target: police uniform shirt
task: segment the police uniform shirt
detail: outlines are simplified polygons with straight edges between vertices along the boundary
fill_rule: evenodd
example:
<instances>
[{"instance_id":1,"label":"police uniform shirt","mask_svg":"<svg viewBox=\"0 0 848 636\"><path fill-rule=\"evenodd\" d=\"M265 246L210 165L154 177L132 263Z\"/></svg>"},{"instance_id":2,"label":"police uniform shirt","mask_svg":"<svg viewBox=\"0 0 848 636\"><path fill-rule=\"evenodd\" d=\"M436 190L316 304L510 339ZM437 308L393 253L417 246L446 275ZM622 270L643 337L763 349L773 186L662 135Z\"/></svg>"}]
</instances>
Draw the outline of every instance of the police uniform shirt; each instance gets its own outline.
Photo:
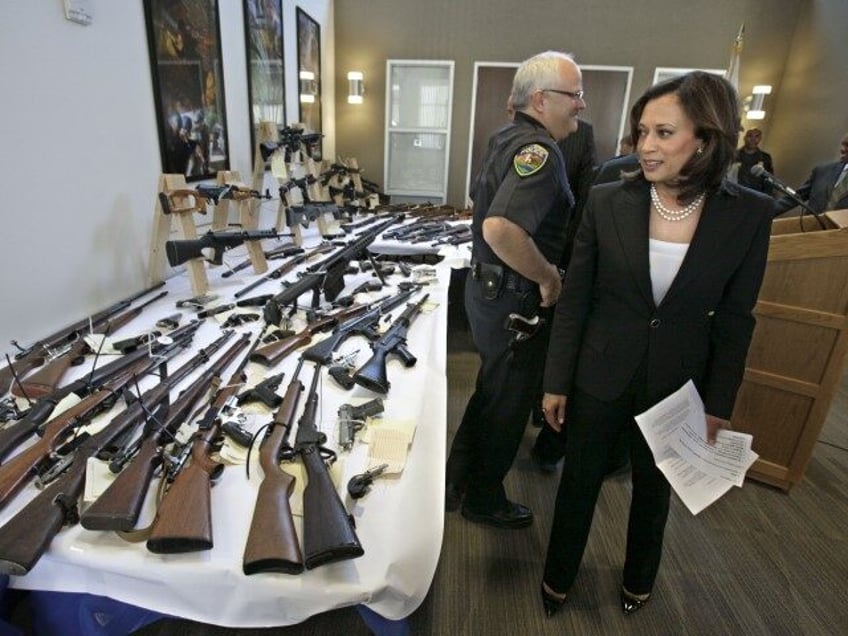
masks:
<instances>
[{"instance_id":1,"label":"police uniform shirt","mask_svg":"<svg viewBox=\"0 0 848 636\"><path fill-rule=\"evenodd\" d=\"M480 262L502 264L482 237L482 223L486 217L501 216L518 225L529 234L540 251L549 262L558 263L564 246L567 227L574 201L565 173L565 163L557 144L541 123L522 112L516 112L513 123L496 132L489 144L489 150L474 190L474 214L472 229L475 236L473 257Z\"/></svg>"}]
</instances>

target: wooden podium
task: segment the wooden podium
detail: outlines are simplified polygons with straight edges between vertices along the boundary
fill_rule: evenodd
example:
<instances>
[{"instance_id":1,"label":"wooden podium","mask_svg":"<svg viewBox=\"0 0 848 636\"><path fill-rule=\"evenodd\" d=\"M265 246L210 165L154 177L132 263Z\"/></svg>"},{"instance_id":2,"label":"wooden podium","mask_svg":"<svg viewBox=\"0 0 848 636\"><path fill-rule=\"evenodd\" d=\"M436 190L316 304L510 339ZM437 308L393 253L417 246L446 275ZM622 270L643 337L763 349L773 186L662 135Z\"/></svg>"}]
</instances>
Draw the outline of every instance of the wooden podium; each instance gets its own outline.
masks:
<instances>
[{"instance_id":1,"label":"wooden podium","mask_svg":"<svg viewBox=\"0 0 848 636\"><path fill-rule=\"evenodd\" d=\"M841 380L848 343L848 210L838 210L821 215L827 229L822 229L813 217L805 216L802 223L798 217L777 219L773 223L766 273L755 310L757 324L747 358L746 369L732 417L733 429L753 434L753 447L760 457L748 472L748 477L788 490L802 479L829 410L832 398Z\"/></svg>"}]
</instances>

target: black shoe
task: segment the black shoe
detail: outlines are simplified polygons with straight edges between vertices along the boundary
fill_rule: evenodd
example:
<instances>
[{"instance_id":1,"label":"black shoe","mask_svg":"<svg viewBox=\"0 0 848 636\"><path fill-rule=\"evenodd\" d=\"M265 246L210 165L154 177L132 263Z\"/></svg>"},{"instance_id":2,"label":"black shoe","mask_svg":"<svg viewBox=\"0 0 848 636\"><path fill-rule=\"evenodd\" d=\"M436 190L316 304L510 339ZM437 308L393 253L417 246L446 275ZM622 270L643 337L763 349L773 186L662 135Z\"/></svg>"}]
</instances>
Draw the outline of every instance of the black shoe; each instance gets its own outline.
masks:
<instances>
[{"instance_id":1,"label":"black shoe","mask_svg":"<svg viewBox=\"0 0 848 636\"><path fill-rule=\"evenodd\" d=\"M522 528L530 526L533 521L533 515L531 510L525 506L507 500L503 507L499 509L487 512L480 512L472 510L467 505L463 505L461 513L464 518L470 521L499 528L514 529Z\"/></svg>"},{"instance_id":2,"label":"black shoe","mask_svg":"<svg viewBox=\"0 0 848 636\"><path fill-rule=\"evenodd\" d=\"M566 596L559 597L547 591L544 581L541 585L541 595L545 613L548 618L553 617L564 605L567 599Z\"/></svg>"},{"instance_id":3,"label":"black shoe","mask_svg":"<svg viewBox=\"0 0 848 636\"><path fill-rule=\"evenodd\" d=\"M643 595L635 595L622 588L620 594L620 598L622 610L625 615L630 615L643 608L647 604L650 599L651 594Z\"/></svg>"},{"instance_id":4,"label":"black shoe","mask_svg":"<svg viewBox=\"0 0 848 636\"><path fill-rule=\"evenodd\" d=\"M454 483L448 482L447 481L445 489L445 512L453 512L459 509L464 496L464 488Z\"/></svg>"},{"instance_id":5,"label":"black shoe","mask_svg":"<svg viewBox=\"0 0 848 636\"><path fill-rule=\"evenodd\" d=\"M547 474L551 474L555 473L558 467L559 460L548 460L543 458L535 446L531 450L530 455L532 462L540 472Z\"/></svg>"}]
</instances>

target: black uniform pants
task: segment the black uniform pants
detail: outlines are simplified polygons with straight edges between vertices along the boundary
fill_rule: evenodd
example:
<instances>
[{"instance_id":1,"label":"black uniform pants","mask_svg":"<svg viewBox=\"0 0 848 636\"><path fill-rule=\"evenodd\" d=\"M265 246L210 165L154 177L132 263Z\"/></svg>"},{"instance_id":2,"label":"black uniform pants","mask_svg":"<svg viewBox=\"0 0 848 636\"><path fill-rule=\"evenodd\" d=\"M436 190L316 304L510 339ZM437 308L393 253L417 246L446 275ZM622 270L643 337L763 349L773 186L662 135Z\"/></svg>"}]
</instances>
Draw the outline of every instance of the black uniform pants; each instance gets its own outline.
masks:
<instances>
[{"instance_id":1,"label":"black uniform pants","mask_svg":"<svg viewBox=\"0 0 848 636\"><path fill-rule=\"evenodd\" d=\"M615 401L603 402L576 388L568 398L565 424L568 440L565 446L565 461L558 491L543 579L555 592L566 593L575 580L588 538L597 499L608 465L610 450L622 432L629 440L633 484L628 527L623 582L625 588L635 594L651 593L660 562L664 531L670 504L670 486L661 471L656 467L652 454L633 417L656 402L645 399L644 376L640 373L627 392Z\"/></svg>"},{"instance_id":2,"label":"black uniform pants","mask_svg":"<svg viewBox=\"0 0 848 636\"><path fill-rule=\"evenodd\" d=\"M487 298L482 281L474 276L472 270L467 279L465 289L465 304L474 342L481 357L481 366L476 382L475 391L470 399L451 447L447 465L447 481L466 491L465 505L474 511L489 512L505 505L506 497L503 481L511 466L517 452L543 370L550 329L549 315L536 334L526 340L511 346L513 334L504 327L507 317L514 312L530 317L538 314L538 291L509 289L503 284L497 298Z\"/></svg>"}]
</instances>

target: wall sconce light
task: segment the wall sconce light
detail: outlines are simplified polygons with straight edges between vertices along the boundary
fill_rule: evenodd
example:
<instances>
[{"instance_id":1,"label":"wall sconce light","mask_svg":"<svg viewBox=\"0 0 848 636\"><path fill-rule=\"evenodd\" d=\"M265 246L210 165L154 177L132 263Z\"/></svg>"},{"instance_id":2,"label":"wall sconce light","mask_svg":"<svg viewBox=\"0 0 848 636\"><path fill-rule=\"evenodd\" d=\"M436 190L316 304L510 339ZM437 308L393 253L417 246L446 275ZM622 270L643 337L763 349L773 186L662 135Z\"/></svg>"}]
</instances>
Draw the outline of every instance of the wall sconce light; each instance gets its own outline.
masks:
<instances>
[{"instance_id":1,"label":"wall sconce light","mask_svg":"<svg viewBox=\"0 0 848 636\"><path fill-rule=\"evenodd\" d=\"M303 70L299 72L299 83L300 101L303 103L314 103L317 92L317 83L313 72Z\"/></svg>"},{"instance_id":2,"label":"wall sconce light","mask_svg":"<svg viewBox=\"0 0 848 636\"><path fill-rule=\"evenodd\" d=\"M761 120L765 118L765 111L763 108L764 100L764 96L770 94L772 90L772 86L768 85L755 85L752 90L753 94L750 99L750 104L746 116L747 119L757 120Z\"/></svg>"},{"instance_id":3,"label":"wall sconce light","mask_svg":"<svg viewBox=\"0 0 848 636\"><path fill-rule=\"evenodd\" d=\"M357 71L351 71L347 73L347 77L349 84L349 92L347 100L350 104L363 104L364 86L364 73Z\"/></svg>"}]
</instances>

